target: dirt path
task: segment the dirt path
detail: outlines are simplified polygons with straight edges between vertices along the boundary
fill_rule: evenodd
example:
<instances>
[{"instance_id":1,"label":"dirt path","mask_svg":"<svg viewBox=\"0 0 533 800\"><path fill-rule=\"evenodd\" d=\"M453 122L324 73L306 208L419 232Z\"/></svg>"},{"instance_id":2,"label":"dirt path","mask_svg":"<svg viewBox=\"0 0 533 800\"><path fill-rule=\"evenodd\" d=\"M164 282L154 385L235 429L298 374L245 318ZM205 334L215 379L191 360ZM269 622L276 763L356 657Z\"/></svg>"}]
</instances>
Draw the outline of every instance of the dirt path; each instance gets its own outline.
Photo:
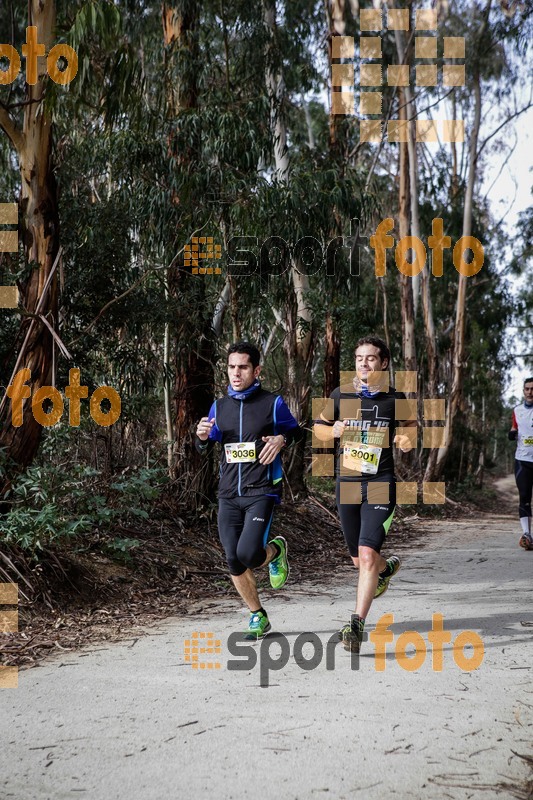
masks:
<instances>
[{"instance_id":1,"label":"dirt path","mask_svg":"<svg viewBox=\"0 0 533 800\"><path fill-rule=\"evenodd\" d=\"M325 658L310 671L296 661L302 632L314 631L324 647L336 629L348 619L354 596L352 572L343 566L332 580L288 586L286 591L271 593L266 604L277 633L246 652L258 661L254 668L228 651L228 636L246 622L233 600L197 615L167 621L147 631L144 637L110 645L104 644L45 661L40 667L20 673L18 689L0 691L0 717L3 723L2 768L3 797L19 800L60 800L80 795L97 800L161 800L165 798L240 798L256 795L266 798L406 798L509 798L530 774L526 763L513 753L532 756L533 727L531 670L533 662L533 553L518 548L517 520L509 516L485 515L478 520L423 523L426 544L405 554L403 567L386 594L374 604L368 626L370 632L383 614L394 614L394 641L387 644L385 662L376 659L374 643L367 641L357 663L340 646L334 651L336 668L328 671ZM465 671L449 643L444 645L442 672L434 671L428 634L434 613L440 613L453 640L466 629L482 636L485 657L477 670ZM184 644L195 631L212 631L221 642L221 655L199 655L206 663L218 661L220 668L192 669L184 655ZM394 654L401 632L416 630L419 659L427 649L425 660L413 673L403 668ZM310 659L320 650L317 640L301 646L301 657ZM465 659L479 654L467 646ZM230 660L238 661L239 669L227 669Z\"/></svg>"}]
</instances>

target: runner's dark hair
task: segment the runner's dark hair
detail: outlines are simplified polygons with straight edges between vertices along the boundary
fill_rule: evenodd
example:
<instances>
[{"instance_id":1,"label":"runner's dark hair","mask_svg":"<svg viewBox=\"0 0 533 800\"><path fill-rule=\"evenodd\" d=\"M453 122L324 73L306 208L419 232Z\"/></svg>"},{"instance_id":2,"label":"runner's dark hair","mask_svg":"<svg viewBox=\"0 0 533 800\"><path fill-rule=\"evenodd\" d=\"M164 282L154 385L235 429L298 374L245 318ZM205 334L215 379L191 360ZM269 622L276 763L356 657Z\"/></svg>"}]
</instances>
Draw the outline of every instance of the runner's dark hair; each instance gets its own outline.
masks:
<instances>
[{"instance_id":1,"label":"runner's dark hair","mask_svg":"<svg viewBox=\"0 0 533 800\"><path fill-rule=\"evenodd\" d=\"M529 377L531 378L527 378L524 382L524 388L526 384L529 383L533 382L533 377Z\"/></svg>"},{"instance_id":2,"label":"runner's dark hair","mask_svg":"<svg viewBox=\"0 0 533 800\"><path fill-rule=\"evenodd\" d=\"M388 359L388 364L390 367L391 360L391 356L390 351L387 345L383 340L378 337L374 335L369 335L359 339L355 346L355 351L361 346L365 344L369 344L379 349L379 353L381 360Z\"/></svg>"},{"instance_id":3,"label":"runner's dark hair","mask_svg":"<svg viewBox=\"0 0 533 800\"><path fill-rule=\"evenodd\" d=\"M253 367L259 366L260 360L260 353L257 347L250 342L242 340L234 343L228 348L227 355L228 359L230 354L235 353L244 354L248 354Z\"/></svg>"}]
</instances>

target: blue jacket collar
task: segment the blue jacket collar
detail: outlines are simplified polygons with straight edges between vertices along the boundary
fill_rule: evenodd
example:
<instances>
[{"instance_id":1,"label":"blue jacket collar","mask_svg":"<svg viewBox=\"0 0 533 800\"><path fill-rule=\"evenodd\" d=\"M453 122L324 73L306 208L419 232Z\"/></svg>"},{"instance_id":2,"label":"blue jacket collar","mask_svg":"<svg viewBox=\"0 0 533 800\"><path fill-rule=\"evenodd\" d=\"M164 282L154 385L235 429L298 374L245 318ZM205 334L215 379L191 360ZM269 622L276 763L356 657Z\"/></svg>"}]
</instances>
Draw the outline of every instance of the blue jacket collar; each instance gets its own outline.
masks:
<instances>
[{"instance_id":1,"label":"blue jacket collar","mask_svg":"<svg viewBox=\"0 0 533 800\"><path fill-rule=\"evenodd\" d=\"M370 391L368 387L364 384L362 384L361 388L360 393L362 397L371 398L375 396L380 393L380 389L374 390L376 391Z\"/></svg>"},{"instance_id":2,"label":"blue jacket collar","mask_svg":"<svg viewBox=\"0 0 533 800\"><path fill-rule=\"evenodd\" d=\"M356 375L353 380L353 384L355 392L363 397L370 398L374 397L384 390L379 384L375 390L370 390L368 384L364 384Z\"/></svg>"},{"instance_id":3,"label":"blue jacket collar","mask_svg":"<svg viewBox=\"0 0 533 800\"><path fill-rule=\"evenodd\" d=\"M245 400L261 388L261 383L257 378L252 385L242 392L234 391L230 384L228 387L228 396L238 400Z\"/></svg>"}]
</instances>

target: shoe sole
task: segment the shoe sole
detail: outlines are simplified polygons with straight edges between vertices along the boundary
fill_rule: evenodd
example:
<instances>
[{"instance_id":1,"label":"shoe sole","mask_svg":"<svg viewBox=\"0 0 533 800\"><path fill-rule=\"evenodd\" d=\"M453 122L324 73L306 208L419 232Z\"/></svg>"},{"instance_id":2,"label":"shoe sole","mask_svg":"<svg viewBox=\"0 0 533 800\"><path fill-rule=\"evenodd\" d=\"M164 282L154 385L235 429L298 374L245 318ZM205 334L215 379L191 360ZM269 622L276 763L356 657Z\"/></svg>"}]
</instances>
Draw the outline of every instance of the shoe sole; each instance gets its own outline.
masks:
<instances>
[{"instance_id":1,"label":"shoe sole","mask_svg":"<svg viewBox=\"0 0 533 800\"><path fill-rule=\"evenodd\" d=\"M269 623L267 628L260 634L256 634L252 632L247 632L245 636L245 641L257 641L263 638L271 629L271 624Z\"/></svg>"},{"instance_id":2,"label":"shoe sole","mask_svg":"<svg viewBox=\"0 0 533 800\"><path fill-rule=\"evenodd\" d=\"M283 536L278 536L274 539L282 540L285 546L285 557L287 564L287 574L284 582L280 586L274 587L271 583L271 587L275 590L279 590L285 586L289 578L290 572L290 565L288 559L288 544L286 540Z\"/></svg>"},{"instance_id":3,"label":"shoe sole","mask_svg":"<svg viewBox=\"0 0 533 800\"><path fill-rule=\"evenodd\" d=\"M350 652L355 652L359 653L360 651L361 644L360 640L356 637L343 637L343 643L344 649Z\"/></svg>"}]
</instances>

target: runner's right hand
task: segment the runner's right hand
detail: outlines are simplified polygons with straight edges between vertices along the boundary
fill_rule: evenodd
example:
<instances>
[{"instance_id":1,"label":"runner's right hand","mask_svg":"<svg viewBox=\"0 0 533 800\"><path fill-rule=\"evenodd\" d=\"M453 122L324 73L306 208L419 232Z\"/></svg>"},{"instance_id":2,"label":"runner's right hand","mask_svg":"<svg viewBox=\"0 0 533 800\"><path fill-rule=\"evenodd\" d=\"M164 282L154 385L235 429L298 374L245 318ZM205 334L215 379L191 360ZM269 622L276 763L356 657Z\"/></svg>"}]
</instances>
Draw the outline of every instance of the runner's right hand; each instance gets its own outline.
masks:
<instances>
[{"instance_id":1,"label":"runner's right hand","mask_svg":"<svg viewBox=\"0 0 533 800\"><path fill-rule=\"evenodd\" d=\"M339 420L335 421L335 422L333 426L333 437L336 438L341 438L345 430L345 425L344 421Z\"/></svg>"},{"instance_id":2,"label":"runner's right hand","mask_svg":"<svg viewBox=\"0 0 533 800\"><path fill-rule=\"evenodd\" d=\"M215 418L210 419L207 417L203 417L198 424L196 431L196 434L200 440L205 441L207 440L210 432L215 422Z\"/></svg>"}]
</instances>

